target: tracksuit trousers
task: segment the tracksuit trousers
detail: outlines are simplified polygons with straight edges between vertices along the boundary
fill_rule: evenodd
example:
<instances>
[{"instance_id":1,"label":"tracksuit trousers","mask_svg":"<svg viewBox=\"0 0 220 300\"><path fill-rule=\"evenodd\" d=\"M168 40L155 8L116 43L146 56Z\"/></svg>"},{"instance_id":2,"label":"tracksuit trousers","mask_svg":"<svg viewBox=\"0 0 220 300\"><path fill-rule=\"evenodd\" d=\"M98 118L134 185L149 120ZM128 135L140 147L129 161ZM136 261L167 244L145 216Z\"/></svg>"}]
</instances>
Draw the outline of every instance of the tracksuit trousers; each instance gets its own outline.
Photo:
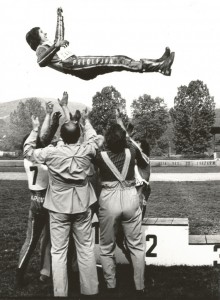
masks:
<instances>
[{"instance_id":1,"label":"tracksuit trousers","mask_svg":"<svg viewBox=\"0 0 220 300\"><path fill-rule=\"evenodd\" d=\"M25 242L22 247L19 255L19 259L18 268L22 274L24 274L30 259L37 245L38 241L40 241L40 255L41 259L40 274L50 277L51 269L51 257L50 250L51 246L50 242L49 219L49 215L47 210L43 208L38 213L34 212L31 205L29 210L28 223Z\"/></svg>"},{"instance_id":2,"label":"tracksuit trousers","mask_svg":"<svg viewBox=\"0 0 220 300\"><path fill-rule=\"evenodd\" d=\"M116 288L116 264L114 252L116 244L116 237L119 226L122 226L124 233L128 249L129 249L134 271L134 279L136 290L140 290L144 289L145 254L145 248L141 226L142 218L142 214L139 203L139 198L135 186L123 186L118 182L107 182L102 190L99 201L100 241L100 253L104 276L108 288Z\"/></svg>"}]
</instances>

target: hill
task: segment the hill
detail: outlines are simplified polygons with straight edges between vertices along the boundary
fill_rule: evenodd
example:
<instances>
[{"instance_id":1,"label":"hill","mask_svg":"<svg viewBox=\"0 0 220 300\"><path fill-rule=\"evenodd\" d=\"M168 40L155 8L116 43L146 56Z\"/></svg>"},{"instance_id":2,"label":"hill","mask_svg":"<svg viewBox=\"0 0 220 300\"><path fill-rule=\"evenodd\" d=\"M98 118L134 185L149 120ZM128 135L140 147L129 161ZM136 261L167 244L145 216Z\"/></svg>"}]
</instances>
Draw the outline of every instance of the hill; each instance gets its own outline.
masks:
<instances>
[{"instance_id":1,"label":"hill","mask_svg":"<svg viewBox=\"0 0 220 300\"><path fill-rule=\"evenodd\" d=\"M7 120L12 112L15 110L16 110L17 106L20 101L24 102L29 98L25 98L23 99L15 100L13 101L0 103L0 119ZM54 111L61 111L61 109L57 101L57 99L51 98L35 98L39 100L40 100L43 106L45 107L45 102L51 101L54 105ZM77 102L69 102L69 105L70 111L74 113L76 109L81 110L85 108L86 106L85 104Z\"/></svg>"}]
</instances>

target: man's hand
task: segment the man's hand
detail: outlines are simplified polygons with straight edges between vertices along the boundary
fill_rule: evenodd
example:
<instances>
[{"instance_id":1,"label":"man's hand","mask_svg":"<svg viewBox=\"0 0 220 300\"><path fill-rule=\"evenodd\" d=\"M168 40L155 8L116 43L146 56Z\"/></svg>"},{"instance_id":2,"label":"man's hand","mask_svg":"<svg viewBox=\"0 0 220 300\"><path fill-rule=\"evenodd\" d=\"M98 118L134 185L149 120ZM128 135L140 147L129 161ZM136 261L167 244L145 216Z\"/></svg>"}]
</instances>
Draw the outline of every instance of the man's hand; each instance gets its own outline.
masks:
<instances>
[{"instance_id":1,"label":"man's hand","mask_svg":"<svg viewBox=\"0 0 220 300\"><path fill-rule=\"evenodd\" d=\"M70 116L71 122L72 120L75 124L79 123L81 116L81 114L79 110L76 110L75 115L74 113L74 117L70 112Z\"/></svg>"},{"instance_id":2,"label":"man's hand","mask_svg":"<svg viewBox=\"0 0 220 300\"><path fill-rule=\"evenodd\" d=\"M52 117L52 122L57 124L58 123L59 125L59 120L62 115L61 112L57 111L59 112L55 112Z\"/></svg>"},{"instance_id":3,"label":"man's hand","mask_svg":"<svg viewBox=\"0 0 220 300\"><path fill-rule=\"evenodd\" d=\"M88 120L89 120L89 112L87 106L82 112L81 116L82 124L85 125L85 121Z\"/></svg>"},{"instance_id":4,"label":"man's hand","mask_svg":"<svg viewBox=\"0 0 220 300\"><path fill-rule=\"evenodd\" d=\"M46 113L51 115L53 111L53 106L55 105L50 101L46 103Z\"/></svg>"},{"instance_id":5,"label":"man's hand","mask_svg":"<svg viewBox=\"0 0 220 300\"><path fill-rule=\"evenodd\" d=\"M121 118L122 117L123 109L121 105L117 105L119 106L115 109L116 117L117 118Z\"/></svg>"},{"instance_id":6,"label":"man's hand","mask_svg":"<svg viewBox=\"0 0 220 300\"><path fill-rule=\"evenodd\" d=\"M82 118L84 119L88 119L89 117L89 112L87 106L82 112Z\"/></svg>"},{"instance_id":7,"label":"man's hand","mask_svg":"<svg viewBox=\"0 0 220 300\"><path fill-rule=\"evenodd\" d=\"M61 100L58 98L58 102L61 107L69 105L68 104L68 93L64 91L63 96Z\"/></svg>"},{"instance_id":8,"label":"man's hand","mask_svg":"<svg viewBox=\"0 0 220 300\"><path fill-rule=\"evenodd\" d=\"M55 48L59 48L62 47L67 48L65 47L69 46L69 41L65 40L57 40L55 44Z\"/></svg>"},{"instance_id":9,"label":"man's hand","mask_svg":"<svg viewBox=\"0 0 220 300\"><path fill-rule=\"evenodd\" d=\"M119 109L117 107L115 110L116 119L120 118L121 114Z\"/></svg>"},{"instance_id":10,"label":"man's hand","mask_svg":"<svg viewBox=\"0 0 220 300\"><path fill-rule=\"evenodd\" d=\"M57 10L57 14L60 16L62 16L63 9L61 8L63 7L59 7Z\"/></svg>"},{"instance_id":11,"label":"man's hand","mask_svg":"<svg viewBox=\"0 0 220 300\"><path fill-rule=\"evenodd\" d=\"M40 123L38 117L35 117L33 114L31 117L32 123L32 127L34 131L38 131L39 127L40 127Z\"/></svg>"}]
</instances>

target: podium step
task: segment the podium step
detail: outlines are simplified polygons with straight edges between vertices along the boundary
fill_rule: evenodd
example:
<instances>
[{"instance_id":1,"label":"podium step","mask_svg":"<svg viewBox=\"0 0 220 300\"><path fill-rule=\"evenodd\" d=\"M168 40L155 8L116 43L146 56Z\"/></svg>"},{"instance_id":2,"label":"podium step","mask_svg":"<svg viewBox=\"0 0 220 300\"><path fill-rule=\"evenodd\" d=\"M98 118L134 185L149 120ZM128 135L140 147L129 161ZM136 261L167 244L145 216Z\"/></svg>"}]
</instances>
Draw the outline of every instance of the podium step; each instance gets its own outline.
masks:
<instances>
[{"instance_id":1,"label":"podium step","mask_svg":"<svg viewBox=\"0 0 220 300\"><path fill-rule=\"evenodd\" d=\"M220 244L220 235L189 235L189 244L192 245L211 245Z\"/></svg>"},{"instance_id":2,"label":"podium step","mask_svg":"<svg viewBox=\"0 0 220 300\"><path fill-rule=\"evenodd\" d=\"M189 224L188 218L144 218L142 222L142 225L152 225L161 226L159 225L168 226L173 225L173 226L177 225L178 226L188 226Z\"/></svg>"}]
</instances>

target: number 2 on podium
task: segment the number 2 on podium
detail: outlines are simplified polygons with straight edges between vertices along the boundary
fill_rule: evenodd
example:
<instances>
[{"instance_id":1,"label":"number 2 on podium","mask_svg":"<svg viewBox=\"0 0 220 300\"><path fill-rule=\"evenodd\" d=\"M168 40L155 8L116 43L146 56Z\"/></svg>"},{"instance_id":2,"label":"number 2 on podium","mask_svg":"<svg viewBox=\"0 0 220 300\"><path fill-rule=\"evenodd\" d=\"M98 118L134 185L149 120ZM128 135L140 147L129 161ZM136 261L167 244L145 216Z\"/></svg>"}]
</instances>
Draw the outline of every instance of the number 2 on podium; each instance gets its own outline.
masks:
<instances>
[{"instance_id":1,"label":"number 2 on podium","mask_svg":"<svg viewBox=\"0 0 220 300\"><path fill-rule=\"evenodd\" d=\"M153 253L153 251L157 245L157 236L155 235L146 235L146 242L152 240L153 240L153 243L152 244L146 252L146 257L157 257L157 254L155 253Z\"/></svg>"}]
</instances>

